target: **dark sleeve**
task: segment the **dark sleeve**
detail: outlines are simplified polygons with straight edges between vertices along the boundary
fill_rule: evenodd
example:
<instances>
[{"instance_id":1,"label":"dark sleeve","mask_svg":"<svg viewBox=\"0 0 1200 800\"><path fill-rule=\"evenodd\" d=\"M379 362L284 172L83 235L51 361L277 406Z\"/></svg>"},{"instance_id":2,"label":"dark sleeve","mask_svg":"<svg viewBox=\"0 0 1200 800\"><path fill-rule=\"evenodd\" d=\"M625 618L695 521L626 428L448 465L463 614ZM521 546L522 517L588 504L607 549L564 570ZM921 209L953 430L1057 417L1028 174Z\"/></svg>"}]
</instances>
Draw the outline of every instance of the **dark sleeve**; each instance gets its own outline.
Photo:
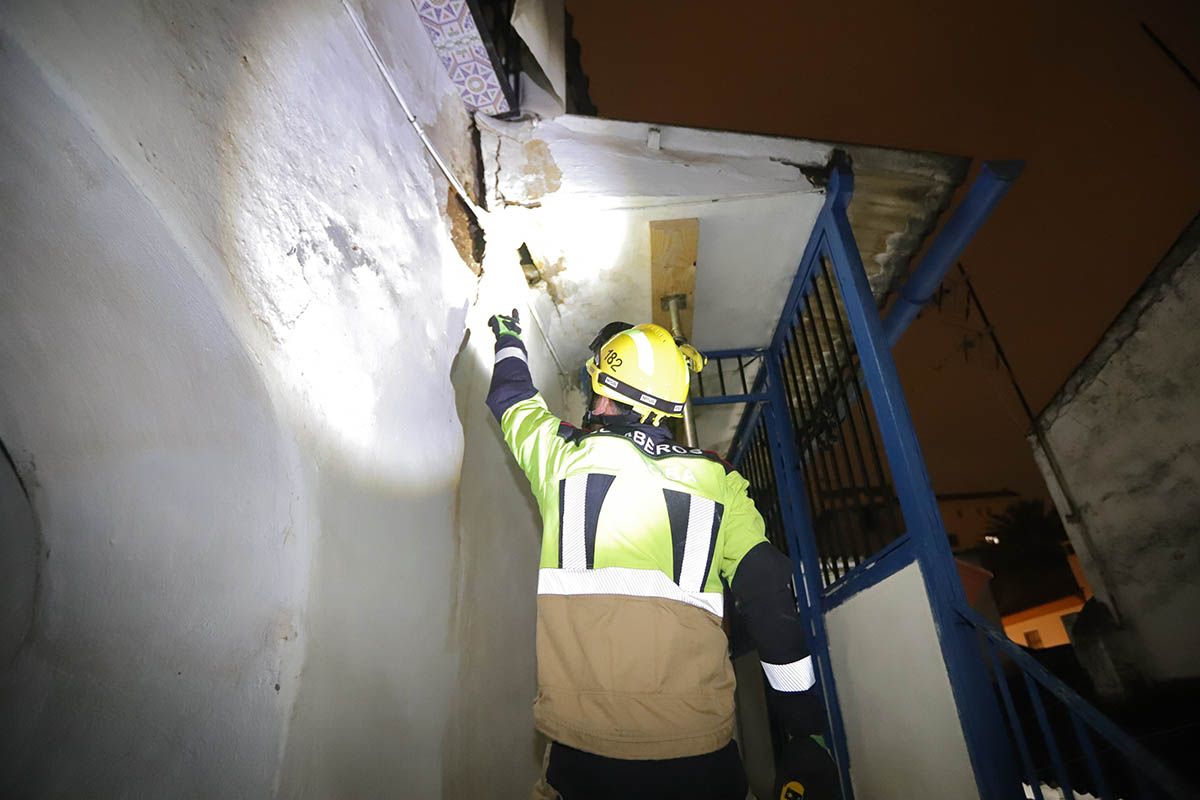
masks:
<instances>
[{"instance_id":1,"label":"dark sleeve","mask_svg":"<svg viewBox=\"0 0 1200 800\"><path fill-rule=\"evenodd\" d=\"M757 649L765 673L770 708L794 737L823 732L825 725L825 713L803 622L798 611L793 591L791 564L787 556L767 542L762 542L745 554L730 585L739 610L744 617L749 634Z\"/></svg>"},{"instance_id":2,"label":"dark sleeve","mask_svg":"<svg viewBox=\"0 0 1200 800\"><path fill-rule=\"evenodd\" d=\"M486 402L498 422L510 407L537 394L529 371L527 351L522 341L515 336L503 335L497 341L495 347L495 360L492 378Z\"/></svg>"}]
</instances>

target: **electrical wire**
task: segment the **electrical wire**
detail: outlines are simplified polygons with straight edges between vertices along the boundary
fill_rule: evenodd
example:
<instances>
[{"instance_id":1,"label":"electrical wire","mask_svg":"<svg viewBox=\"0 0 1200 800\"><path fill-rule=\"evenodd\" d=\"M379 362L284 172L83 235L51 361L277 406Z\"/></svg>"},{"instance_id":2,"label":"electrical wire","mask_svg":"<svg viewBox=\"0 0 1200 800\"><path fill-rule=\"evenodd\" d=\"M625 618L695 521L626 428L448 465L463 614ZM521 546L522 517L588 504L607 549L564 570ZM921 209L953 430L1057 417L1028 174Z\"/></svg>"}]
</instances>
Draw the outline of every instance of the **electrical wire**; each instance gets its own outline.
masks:
<instances>
[{"instance_id":1,"label":"electrical wire","mask_svg":"<svg viewBox=\"0 0 1200 800\"><path fill-rule=\"evenodd\" d=\"M400 106L406 118L420 138L425 148L460 198L469 208L481 224L488 212L473 201L462 184L449 168L435 148L403 97L383 61L382 57L359 16L347 0L342 0L342 6L351 20L391 93Z\"/></svg>"}]
</instances>

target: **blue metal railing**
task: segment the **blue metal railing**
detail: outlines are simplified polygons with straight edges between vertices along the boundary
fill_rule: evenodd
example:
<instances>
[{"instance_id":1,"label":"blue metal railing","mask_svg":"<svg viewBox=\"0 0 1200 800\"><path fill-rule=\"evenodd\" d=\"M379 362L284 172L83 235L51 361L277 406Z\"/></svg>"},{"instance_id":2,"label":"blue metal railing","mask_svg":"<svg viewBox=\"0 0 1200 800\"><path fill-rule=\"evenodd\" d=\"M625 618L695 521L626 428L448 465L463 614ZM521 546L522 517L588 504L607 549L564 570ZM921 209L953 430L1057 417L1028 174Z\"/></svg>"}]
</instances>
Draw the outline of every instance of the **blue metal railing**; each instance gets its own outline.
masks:
<instances>
[{"instance_id":1,"label":"blue metal railing","mask_svg":"<svg viewBox=\"0 0 1200 800\"><path fill-rule=\"evenodd\" d=\"M1004 710L1011 742L1019 757L1021 782L1030 787L1035 800L1044 800L1041 784L1054 782L1068 798L1073 792L1086 792L1104 800L1111 798L1197 798L1200 794L1148 752L1140 743L1094 707L978 613L963 605L955 609L962 619L978 632L987 661L992 670L995 689ZM1006 657L1023 688L1029 708L1022 715L1020 693L1014 692L1002 663ZM1040 747L1027 732L1027 728L1036 726L1042 742ZM1103 762L1095 740L1105 745ZM1047 699L1054 704L1055 715L1046 706ZM1078 755L1068 760L1068 747ZM1110 756L1116 756L1119 762L1114 764Z\"/></svg>"},{"instance_id":2,"label":"blue metal railing","mask_svg":"<svg viewBox=\"0 0 1200 800\"><path fill-rule=\"evenodd\" d=\"M705 352L708 362L703 371L696 376L691 401L693 406L763 402L767 399L759 380L764 352L762 348L746 348Z\"/></svg>"},{"instance_id":3,"label":"blue metal railing","mask_svg":"<svg viewBox=\"0 0 1200 800\"><path fill-rule=\"evenodd\" d=\"M811 634L810 644L828 708L829 731L847 800L852 798L849 758L825 629L825 613L849 598L918 561L980 793L985 799L1023 797L1022 775L1039 799L1042 774L1053 775L1071 797L1067 763L1083 762L1090 773L1085 783L1103 798L1112 796L1093 739L1098 739L1148 779L1158 793L1120 796L1192 798L1187 789L1138 744L1011 642L969 610L891 355L890 347L940 280L940 265L953 262L1019 172L1019 161L985 166L885 322L881 320L845 214L854 185L846 164L834 164L825 204L817 219L769 347L711 352L708 357L722 364L735 361L737 382L730 390L725 366L717 365L718 390L693 399L697 404L746 403L728 456L748 478L753 496L764 510L770 539L791 557L800 607ZM1029 713L1043 734L1043 747L1034 747L1025 735L1018 702L999 667L1003 655L1025 685ZM896 521L877 536L856 535L846 514L872 509ZM1078 759L1069 761L1051 721L1065 713L1076 736ZM1047 710L1044 692L1058 704Z\"/></svg>"}]
</instances>

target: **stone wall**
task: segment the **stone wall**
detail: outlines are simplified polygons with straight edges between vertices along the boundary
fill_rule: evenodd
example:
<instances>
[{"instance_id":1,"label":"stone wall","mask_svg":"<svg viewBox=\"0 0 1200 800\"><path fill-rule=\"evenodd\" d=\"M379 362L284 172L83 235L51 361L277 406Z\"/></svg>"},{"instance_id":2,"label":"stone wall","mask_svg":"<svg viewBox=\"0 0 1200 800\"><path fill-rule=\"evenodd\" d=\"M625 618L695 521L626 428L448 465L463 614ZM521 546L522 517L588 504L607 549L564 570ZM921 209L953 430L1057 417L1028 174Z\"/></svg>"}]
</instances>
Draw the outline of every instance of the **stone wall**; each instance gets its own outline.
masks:
<instances>
[{"instance_id":1,"label":"stone wall","mask_svg":"<svg viewBox=\"0 0 1200 800\"><path fill-rule=\"evenodd\" d=\"M1196 309L1200 303L1200 219L1192 224L1039 418L1078 512L1078 519L1069 519L1066 501L1043 453L1035 446L1035 454L1066 523L1068 533L1096 595L1113 608L1130 641L1126 649L1132 652L1144 679L1163 680L1200 676L1200 579L1200 361L1200 336L1197 332Z\"/></svg>"}]
</instances>

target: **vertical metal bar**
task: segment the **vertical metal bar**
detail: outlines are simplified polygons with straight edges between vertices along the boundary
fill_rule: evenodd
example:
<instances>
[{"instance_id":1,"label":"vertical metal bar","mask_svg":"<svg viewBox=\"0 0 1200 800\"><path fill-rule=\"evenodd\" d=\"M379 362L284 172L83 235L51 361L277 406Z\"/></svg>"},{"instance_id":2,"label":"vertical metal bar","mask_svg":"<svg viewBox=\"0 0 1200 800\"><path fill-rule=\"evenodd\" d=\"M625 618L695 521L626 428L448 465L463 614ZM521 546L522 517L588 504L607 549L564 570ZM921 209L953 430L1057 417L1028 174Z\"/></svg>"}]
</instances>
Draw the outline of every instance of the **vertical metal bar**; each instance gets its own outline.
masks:
<instances>
[{"instance_id":1,"label":"vertical metal bar","mask_svg":"<svg viewBox=\"0 0 1200 800\"><path fill-rule=\"evenodd\" d=\"M802 429L802 420L797 418L797 414L807 414L801 392L807 392L806 386L802 383L804 379L803 364L795 358L790 346L790 340L784 340L781 349L780 375L789 412L788 417L792 424L791 431L794 439ZM802 466L802 481L811 512L820 506L819 494L819 479L813 469L806 469ZM820 557L823 552L821 541L822 534L813 517L814 536L823 583L827 582L828 577L825 572L825 565ZM815 468L810 459L803 458L805 448L800 448L801 464L808 463Z\"/></svg>"},{"instance_id":2,"label":"vertical metal bar","mask_svg":"<svg viewBox=\"0 0 1200 800\"><path fill-rule=\"evenodd\" d=\"M818 398L814 412L814 423L821 426L818 430L824 430L827 420L836 420L836 396L833 383L829 376L823 353L819 347L814 348L809 338L808 327L811 326L814 337L816 329L811 305L806 303L805 313L800 320L801 338L805 350L813 366L814 378L818 375L816 363L820 364L820 379L815 382L819 388ZM830 472L836 475L837 484L831 487L831 498L839 504L837 518L842 521L843 541L852 552L854 564L847 563L847 569L860 563L865 555L856 540L854 521L850 518L854 509L853 504L847 497L839 497L839 490L847 491L852 490L852 478L848 481L843 478L842 465L831 445L828 449L828 460L834 465ZM826 407L832 399L835 408L830 412ZM805 326L805 317L810 325ZM836 430L836 435L840 436L840 430Z\"/></svg>"},{"instance_id":3,"label":"vertical metal bar","mask_svg":"<svg viewBox=\"0 0 1200 800\"><path fill-rule=\"evenodd\" d=\"M807 462L813 473L813 495L819 506L814 505L813 510L820 513L822 524L819 528L824 531L826 541L833 537L836 545L840 538L835 530L840 524L840 518L836 508L826 501L826 495L821 489L822 479L832 490L834 483L829 471L828 454L822 449L818 435L819 420L815 402L809 391L808 375L810 370L816 371L810 362L806 365L800 352L795 322L790 327L791 335L784 337L780 344L781 351L789 360L801 364L800 369L795 370L797 397L803 397L806 404L802 403L800 407L805 421L802 425L793 418L794 432L799 448L808 450L809 458ZM821 557L829 553L828 566L833 579L825 582L831 583L841 577L845 570L844 560L839 564L836 553L842 548L835 546L832 553L825 547L818 551Z\"/></svg>"},{"instance_id":4,"label":"vertical metal bar","mask_svg":"<svg viewBox=\"0 0 1200 800\"><path fill-rule=\"evenodd\" d=\"M737 357L738 370L742 386L743 394L748 394L750 393L746 378L745 369L745 365L741 356Z\"/></svg>"},{"instance_id":5,"label":"vertical metal bar","mask_svg":"<svg viewBox=\"0 0 1200 800\"><path fill-rule=\"evenodd\" d=\"M789 341L785 340L780 352L783 360L780 367L784 386L784 394L787 401L789 415L792 425L792 430L795 435L801 436L809 413L803 405L800 392L807 389L802 384L804 377L804 366L802 362L794 358Z\"/></svg>"},{"instance_id":6,"label":"vertical metal bar","mask_svg":"<svg viewBox=\"0 0 1200 800\"><path fill-rule=\"evenodd\" d=\"M767 507L771 538L775 545L786 552L786 543L783 530L783 525L780 514L780 503L778 481L771 462L768 436L764 418L760 416L754 434L755 456L759 473L761 474L767 497Z\"/></svg>"},{"instance_id":7,"label":"vertical metal bar","mask_svg":"<svg viewBox=\"0 0 1200 800\"><path fill-rule=\"evenodd\" d=\"M828 520L821 491L822 469L817 459L821 458L815 438L804 436L805 421L810 414L805 405L806 398L810 407L805 365L793 348L793 337L787 337L781 342L780 351L783 359L781 370L790 409L794 401L794 409L803 416L798 420L795 413L791 413L792 430L802 461L803 480L810 511L813 515L814 542L823 586L832 582L836 575L831 578L829 571L834 567L826 557L829 534L823 520Z\"/></svg>"},{"instance_id":8,"label":"vertical metal bar","mask_svg":"<svg viewBox=\"0 0 1200 800\"><path fill-rule=\"evenodd\" d=\"M860 439L860 435L849 397L848 386L845 371L853 371L851 350L852 344L851 340L843 338L841 343L846 347L847 363L844 369L837 352L837 344L832 335L829 317L817 283L814 287L814 294L833 363L834 374L838 376L838 392L844 399L847 420L854 443L854 449L862 478L862 487L868 503L873 495L871 478L867 466ZM873 553L887 543L886 536L882 543L873 546L869 532L864 528L863 535L869 554ZM817 280L823 276L828 278L828 270L822 258ZM837 309L836 296L829 287L830 300L836 315ZM878 494L881 504L889 504L883 493L881 482ZM849 448L847 447L847 457L849 460ZM843 442L849 437L843 436Z\"/></svg>"},{"instance_id":9,"label":"vertical metal bar","mask_svg":"<svg viewBox=\"0 0 1200 800\"><path fill-rule=\"evenodd\" d=\"M686 295L671 295L663 300L669 312L673 334L677 341L684 339L680 318L680 306L686 304ZM685 399L683 413L683 425L686 443L689 448L698 448L698 440L690 397Z\"/></svg>"},{"instance_id":10,"label":"vertical metal bar","mask_svg":"<svg viewBox=\"0 0 1200 800\"><path fill-rule=\"evenodd\" d=\"M1044 800L1037 773L1023 728L1019 717L994 643L985 634L984 639L986 652L989 656L993 671L1010 727L1013 732L1023 770L1030 783L1035 800Z\"/></svg>"},{"instance_id":11,"label":"vertical metal bar","mask_svg":"<svg viewBox=\"0 0 1200 800\"><path fill-rule=\"evenodd\" d=\"M1073 711L1069 711L1071 720L1076 736L1084 755L1093 785L1090 790L1101 800L1114 800L1112 793L1109 788L1093 743L1084 723Z\"/></svg>"},{"instance_id":12,"label":"vertical metal bar","mask_svg":"<svg viewBox=\"0 0 1200 800\"><path fill-rule=\"evenodd\" d=\"M828 261L822 258L822 269L820 275L825 284L834 307L833 315L839 335L847 345L847 367L864 433L870 448L874 470L871 474L878 480L871 479L879 488L880 500L886 507L888 516L892 522L892 535L888 542L903 533L904 527L895 498L895 492L889 475L880 456L876 433L872 423L872 417L867 407L866 394L859 380L859 369L857 347L848 331L844 317L844 302L839 303L841 292L833 278Z\"/></svg>"},{"instance_id":13,"label":"vertical metal bar","mask_svg":"<svg viewBox=\"0 0 1200 800\"><path fill-rule=\"evenodd\" d=\"M782 360L780 367L784 393L784 397L787 402L792 435L801 438L808 412L805 402L807 398L807 387L804 381L804 365L792 351L790 339L786 339L781 343L780 352ZM805 474L810 478L804 482L813 512L817 513L820 508L819 483L820 479L816 471L818 466L810 462L815 453L810 452L809 458L804 458L804 452L807 448L807 443L801 450L802 464L809 462L812 469L806 469Z\"/></svg>"},{"instance_id":14,"label":"vertical metal bar","mask_svg":"<svg viewBox=\"0 0 1200 800\"><path fill-rule=\"evenodd\" d=\"M724 360L719 360L717 364L717 372L721 394L722 395L728 395L724 373Z\"/></svg>"},{"instance_id":15,"label":"vertical metal bar","mask_svg":"<svg viewBox=\"0 0 1200 800\"><path fill-rule=\"evenodd\" d=\"M894 536L899 536L905 528L897 506L893 501L895 495L890 478L881 458L878 444L871 422L871 416L867 407L865 393L858 378L858 367L851 362L851 373L857 402L866 430L874 465L882 492L881 500L887 505L889 515L894 523ZM828 264L824 262L821 276L825 283L835 306L840 292L836 290ZM842 314L838 311L835 315L839 334L845 342L854 343L846 328L846 324Z\"/></svg>"},{"instance_id":16,"label":"vertical metal bar","mask_svg":"<svg viewBox=\"0 0 1200 800\"><path fill-rule=\"evenodd\" d=\"M759 494L764 495L764 505L766 505L764 516L768 523L769 532L773 538L777 538L778 516L778 489L774 475L767 460L766 443L762 417L755 426L750 453L750 461L758 480ZM760 505L760 512L765 510Z\"/></svg>"},{"instance_id":17,"label":"vertical metal bar","mask_svg":"<svg viewBox=\"0 0 1200 800\"><path fill-rule=\"evenodd\" d=\"M1064 795L1069 798L1073 798L1070 780L1056 737L1050 725L1040 694L1040 690L1037 684L1028 672L1022 671L1023 676L1038 724L1048 749L1053 767Z\"/></svg>"},{"instance_id":18,"label":"vertical metal bar","mask_svg":"<svg viewBox=\"0 0 1200 800\"><path fill-rule=\"evenodd\" d=\"M800 353L795 322L790 325L790 334L782 340L781 347L787 355L801 365L796 378L798 395L804 398L803 411L804 423L794 430L798 447L808 454L807 462L811 468L812 484L813 511L820 523L817 527L818 557L821 564L824 583L828 585L840 577L838 554L838 536L839 517L830 497L821 486L833 488L834 482L829 473L828 457L822 448L818 433L818 420L815 401L810 392L809 374L814 368Z\"/></svg>"},{"instance_id":19,"label":"vertical metal bar","mask_svg":"<svg viewBox=\"0 0 1200 800\"><path fill-rule=\"evenodd\" d=\"M853 180L845 166L836 164L830 175L829 200L820 214L826 227L825 245L844 297L849 322L872 401L910 541L919 560L940 645L980 793L987 798L1004 796L1014 770L1010 751L1001 738L1003 725L977 649L974 632L956 611L968 607L903 392L847 216Z\"/></svg>"},{"instance_id":20,"label":"vertical metal bar","mask_svg":"<svg viewBox=\"0 0 1200 800\"><path fill-rule=\"evenodd\" d=\"M806 504L804 493L798 490L796 482L800 475L800 458L794 434L784 429L780 406L786 402L782 384L781 355L777 352L764 354L763 368L768 371L766 385L770 398L764 411L769 431L774 430L771 440L772 461L780 488L779 497L792 558L797 592L803 587L802 612L811 634L810 651L817 666L820 685L824 694L831 737L830 741L840 770L842 791L845 800L853 800L853 789L849 775L849 755L830 657L824 614L824 598L817 580L819 569L817 565L811 513Z\"/></svg>"}]
</instances>

